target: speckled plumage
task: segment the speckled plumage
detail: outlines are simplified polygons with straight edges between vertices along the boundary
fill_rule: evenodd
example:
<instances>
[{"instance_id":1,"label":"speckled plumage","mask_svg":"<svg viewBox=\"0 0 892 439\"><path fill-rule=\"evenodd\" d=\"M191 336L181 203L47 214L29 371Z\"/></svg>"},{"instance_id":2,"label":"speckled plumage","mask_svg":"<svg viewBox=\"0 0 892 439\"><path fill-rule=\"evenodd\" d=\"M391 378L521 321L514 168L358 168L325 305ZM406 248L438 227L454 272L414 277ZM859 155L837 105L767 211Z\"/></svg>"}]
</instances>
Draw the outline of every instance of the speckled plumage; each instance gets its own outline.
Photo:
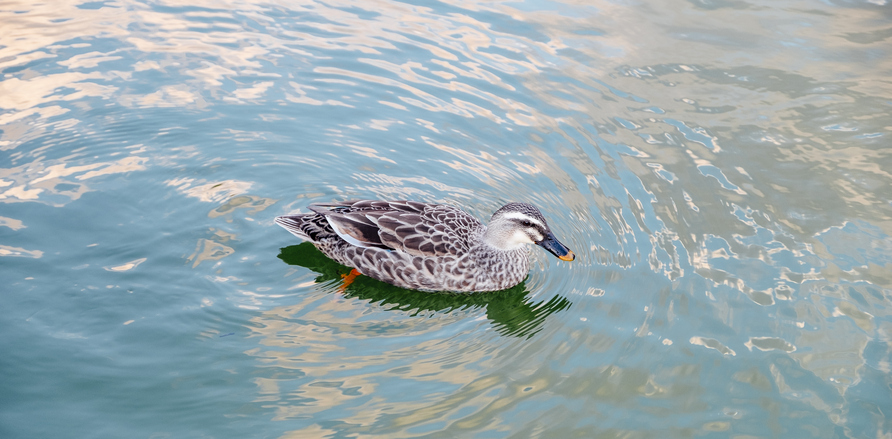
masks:
<instances>
[{"instance_id":1,"label":"speckled plumage","mask_svg":"<svg viewBox=\"0 0 892 439\"><path fill-rule=\"evenodd\" d=\"M312 213L281 216L274 221L295 235L311 242L327 256L368 276L400 287L422 290L472 292L501 290L519 284L529 272L529 258L525 243L539 244L564 260L573 260L573 254L555 239L538 209L526 203L510 203L494 213L489 228L465 212L452 206L406 201L360 200L310 205Z\"/></svg>"}]
</instances>

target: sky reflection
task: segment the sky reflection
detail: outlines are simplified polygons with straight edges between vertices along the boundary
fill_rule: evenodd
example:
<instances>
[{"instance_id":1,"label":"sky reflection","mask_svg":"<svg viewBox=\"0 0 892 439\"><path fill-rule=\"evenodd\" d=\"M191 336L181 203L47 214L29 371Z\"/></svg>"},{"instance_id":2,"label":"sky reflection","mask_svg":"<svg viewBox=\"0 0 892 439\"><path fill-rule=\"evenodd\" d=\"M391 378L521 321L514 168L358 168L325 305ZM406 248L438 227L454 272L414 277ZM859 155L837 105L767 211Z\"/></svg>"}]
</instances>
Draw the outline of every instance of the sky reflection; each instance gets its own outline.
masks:
<instances>
[{"instance_id":1,"label":"sky reflection","mask_svg":"<svg viewBox=\"0 0 892 439\"><path fill-rule=\"evenodd\" d=\"M693 435L881 437L892 431L887 414L892 335L892 185L889 14L886 2L729 1L613 2L442 2L425 6L393 1L125 2L9 3L0 10L0 255L6 302L10 382L2 393L19 399L7 417L23 437L57 436L67 425L182 437L221 428L279 436L614 436ZM569 265L534 251L533 269L520 291L483 298L434 298L367 284L339 292L337 270L288 260L297 243L271 220L315 202L373 197L452 203L483 219L508 200L535 202L579 258ZM44 430L35 417L59 419L59 428ZM33 379L13 365L42 365ZM149 394L165 408L128 398ZM83 420L67 403L85 401ZM146 413L151 425L131 414Z\"/></svg>"}]
</instances>

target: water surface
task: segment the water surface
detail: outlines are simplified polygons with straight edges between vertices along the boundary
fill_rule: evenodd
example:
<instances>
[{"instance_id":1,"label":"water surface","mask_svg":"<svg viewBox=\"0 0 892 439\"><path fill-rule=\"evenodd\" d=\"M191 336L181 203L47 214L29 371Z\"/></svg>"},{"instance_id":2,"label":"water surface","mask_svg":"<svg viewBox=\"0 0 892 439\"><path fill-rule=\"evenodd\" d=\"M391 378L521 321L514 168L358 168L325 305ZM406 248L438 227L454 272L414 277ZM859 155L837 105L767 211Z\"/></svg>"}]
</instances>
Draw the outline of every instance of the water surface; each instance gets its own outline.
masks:
<instances>
[{"instance_id":1,"label":"water surface","mask_svg":"<svg viewBox=\"0 0 892 439\"><path fill-rule=\"evenodd\" d=\"M151 2L107 1L8 2L0 6L0 302L0 371L0 434L4 437L215 437L312 438L406 437L551 438L779 437L870 438L892 436L892 152L891 9L886 1L463 2L329 1ZM434 295L395 288L365 277L343 290L340 267L275 225L272 218L321 202L356 198L410 199L456 205L483 219L507 201L528 201L541 207L556 235L578 255L571 264L533 248L533 267L525 283L506 291L475 295Z\"/></svg>"}]
</instances>

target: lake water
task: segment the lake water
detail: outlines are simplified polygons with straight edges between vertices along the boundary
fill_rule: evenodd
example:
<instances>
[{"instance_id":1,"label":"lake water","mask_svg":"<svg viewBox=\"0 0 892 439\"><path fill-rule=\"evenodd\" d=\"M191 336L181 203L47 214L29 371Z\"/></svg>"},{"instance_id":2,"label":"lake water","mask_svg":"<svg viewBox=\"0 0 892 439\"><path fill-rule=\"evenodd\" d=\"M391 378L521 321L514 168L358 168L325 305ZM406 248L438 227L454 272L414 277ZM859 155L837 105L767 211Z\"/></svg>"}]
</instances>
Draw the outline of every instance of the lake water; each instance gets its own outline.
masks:
<instances>
[{"instance_id":1,"label":"lake water","mask_svg":"<svg viewBox=\"0 0 892 439\"><path fill-rule=\"evenodd\" d=\"M892 438L892 8L887 0L500 1L58 1L39 3L12 0L0 7L0 438L575 438ZM273 223L273 218L321 202L356 198L408 199L457 205L484 220L508 200L539 205L559 239L577 254L576 262L561 262L536 246L529 278L513 290L469 296L405 291L364 277L343 291L339 275L347 272Z\"/></svg>"}]
</instances>

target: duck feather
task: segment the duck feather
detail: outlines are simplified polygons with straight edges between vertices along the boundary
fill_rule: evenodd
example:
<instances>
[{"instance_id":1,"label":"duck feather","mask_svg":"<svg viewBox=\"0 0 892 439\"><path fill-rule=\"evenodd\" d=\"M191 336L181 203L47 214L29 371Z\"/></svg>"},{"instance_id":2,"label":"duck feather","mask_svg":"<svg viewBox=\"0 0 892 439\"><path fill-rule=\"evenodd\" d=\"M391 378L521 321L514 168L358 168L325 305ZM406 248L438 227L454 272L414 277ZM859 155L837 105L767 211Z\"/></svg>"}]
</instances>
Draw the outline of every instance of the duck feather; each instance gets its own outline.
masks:
<instances>
[{"instance_id":1,"label":"duck feather","mask_svg":"<svg viewBox=\"0 0 892 439\"><path fill-rule=\"evenodd\" d=\"M509 203L493 215L489 229L474 217L455 207L411 201L358 200L315 204L308 206L312 213L281 216L274 221L301 239L310 241L326 255L373 278L402 287L433 291L492 291L510 287L522 281L529 269L528 253L522 246L504 242L519 231L532 236L548 235L539 244L562 259L571 261L574 255L554 238L537 208L526 203ZM538 233L515 220L519 218L531 219L540 224Z\"/></svg>"},{"instance_id":2,"label":"duck feather","mask_svg":"<svg viewBox=\"0 0 892 439\"><path fill-rule=\"evenodd\" d=\"M355 202L346 202L311 205L311 210L325 217L336 234L354 245L362 247L374 247L407 253L414 256L435 256L456 255L469 248L463 234L483 227L480 221L459 209L445 205L431 205L409 201L379 201L362 200Z\"/></svg>"}]
</instances>

